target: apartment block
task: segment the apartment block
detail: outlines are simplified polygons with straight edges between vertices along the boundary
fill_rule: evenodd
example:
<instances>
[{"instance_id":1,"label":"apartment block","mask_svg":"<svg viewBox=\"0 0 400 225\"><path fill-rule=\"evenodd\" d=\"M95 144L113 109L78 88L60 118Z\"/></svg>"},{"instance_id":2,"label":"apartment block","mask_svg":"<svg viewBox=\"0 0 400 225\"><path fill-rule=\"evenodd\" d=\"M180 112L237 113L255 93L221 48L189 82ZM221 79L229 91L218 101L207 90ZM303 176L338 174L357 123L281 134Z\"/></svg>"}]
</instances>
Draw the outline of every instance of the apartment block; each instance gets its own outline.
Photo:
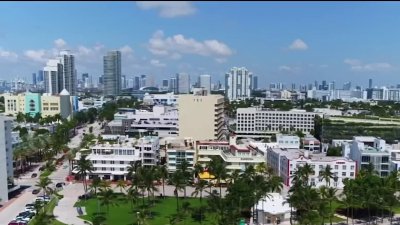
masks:
<instances>
[{"instance_id":1,"label":"apartment block","mask_svg":"<svg viewBox=\"0 0 400 225\"><path fill-rule=\"evenodd\" d=\"M8 117L0 116L0 196L1 202L8 202L8 193L16 189L13 180L13 144L12 133L13 125L12 127L13 119Z\"/></svg>"},{"instance_id":2,"label":"apartment block","mask_svg":"<svg viewBox=\"0 0 400 225\"><path fill-rule=\"evenodd\" d=\"M189 137L195 140L219 140L223 138L223 129L225 124L224 113L224 96L220 95L180 95L178 100L179 120L179 137L184 138Z\"/></svg>"},{"instance_id":3,"label":"apartment block","mask_svg":"<svg viewBox=\"0 0 400 225\"><path fill-rule=\"evenodd\" d=\"M195 164L196 164L196 153L195 144L193 140L189 138L184 139L178 138L174 138L166 141L166 147L165 151L166 159L168 170L170 173L174 172L184 159L189 165L189 169L193 169Z\"/></svg>"},{"instance_id":4,"label":"apartment block","mask_svg":"<svg viewBox=\"0 0 400 225\"><path fill-rule=\"evenodd\" d=\"M278 133L284 131L301 131L305 133L310 133L310 131L314 129L314 118L319 114L311 112L307 112L304 110L278 111L274 111L266 109L260 108L253 107L249 108L237 108L236 120L237 120L236 133L238 137L256 137L260 138L265 137L265 134L272 133Z\"/></svg>"},{"instance_id":5,"label":"apartment block","mask_svg":"<svg viewBox=\"0 0 400 225\"><path fill-rule=\"evenodd\" d=\"M299 149L270 148L267 154L267 164L272 168L276 175L280 176L283 180L284 184L289 187L293 184L293 178L292 176L299 167L309 164L313 168L314 172L309 178L309 184L317 188L323 185L327 185L327 182L320 176L327 166L331 168L334 175L333 179L330 179L330 186L337 188L344 188L343 180L347 178L354 179L357 171L357 163L354 161L346 157L335 157L327 156L324 154L314 154L307 150Z\"/></svg>"},{"instance_id":6,"label":"apartment block","mask_svg":"<svg viewBox=\"0 0 400 225\"><path fill-rule=\"evenodd\" d=\"M147 136L139 139L129 138L126 136L120 136L116 139L118 143L111 143L106 141L105 143L98 143L95 145L90 147L90 153L86 156L92 163L94 168L92 173L87 177L91 179L95 177L98 177L102 179L113 180L127 179L128 169L130 163L134 163L136 161L140 161L145 166L153 166L158 164L159 160L159 141L158 137ZM83 153L82 151L77 154L75 160L78 160ZM78 171L72 171L75 173Z\"/></svg>"},{"instance_id":7,"label":"apartment block","mask_svg":"<svg viewBox=\"0 0 400 225\"><path fill-rule=\"evenodd\" d=\"M367 167L371 163L373 164L374 168L378 173L382 177L388 176L391 170L391 164L390 159L391 155L389 149L387 148L385 140L378 138L370 136L354 136L350 148L350 158L356 162L359 170Z\"/></svg>"}]
</instances>

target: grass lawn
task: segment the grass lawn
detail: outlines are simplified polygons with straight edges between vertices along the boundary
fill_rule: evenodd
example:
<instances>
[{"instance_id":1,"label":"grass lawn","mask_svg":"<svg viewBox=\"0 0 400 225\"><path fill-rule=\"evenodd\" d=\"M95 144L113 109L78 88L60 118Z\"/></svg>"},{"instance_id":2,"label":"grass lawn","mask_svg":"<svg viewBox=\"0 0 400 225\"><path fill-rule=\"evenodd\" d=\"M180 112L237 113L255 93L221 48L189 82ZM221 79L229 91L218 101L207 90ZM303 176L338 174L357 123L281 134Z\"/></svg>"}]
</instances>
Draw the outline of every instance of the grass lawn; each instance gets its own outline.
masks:
<instances>
[{"instance_id":1,"label":"grass lawn","mask_svg":"<svg viewBox=\"0 0 400 225\"><path fill-rule=\"evenodd\" d=\"M107 218L106 223L108 225L128 225L137 224L136 217L136 212L139 211L142 204L141 198L138 203L135 205L133 210L132 210L129 202L121 196L118 196L115 200L116 205L110 205L108 214L106 211L106 206L102 206L98 206L98 200L94 198L84 201L77 202L76 206L80 206L85 207L87 215L81 216L82 219L88 220L92 220L94 212L95 214L99 207L101 212L103 212L105 217ZM149 210L153 216L147 219L148 224L155 225L166 225L170 224L170 219L176 212L176 198L170 197L163 199L157 199L155 205L150 207ZM199 198L187 198L186 200L180 197L179 201L180 209L184 200L190 203L190 207L196 207L200 206ZM191 218L191 213L188 213L184 220L179 223L175 225L196 225L201 223ZM215 213L205 213L205 218L201 224L208 225L214 224ZM202 205L206 205L205 199ZM148 204L146 200L144 204Z\"/></svg>"}]
</instances>

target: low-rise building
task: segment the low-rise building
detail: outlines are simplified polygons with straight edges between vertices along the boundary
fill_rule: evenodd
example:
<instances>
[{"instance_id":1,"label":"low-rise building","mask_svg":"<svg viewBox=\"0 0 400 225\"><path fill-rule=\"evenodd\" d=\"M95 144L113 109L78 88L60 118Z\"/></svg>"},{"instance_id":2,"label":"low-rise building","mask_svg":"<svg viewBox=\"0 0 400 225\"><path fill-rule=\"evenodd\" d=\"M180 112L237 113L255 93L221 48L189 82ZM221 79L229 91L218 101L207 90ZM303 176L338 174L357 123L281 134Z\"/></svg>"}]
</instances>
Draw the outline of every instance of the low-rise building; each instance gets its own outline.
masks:
<instances>
[{"instance_id":1,"label":"low-rise building","mask_svg":"<svg viewBox=\"0 0 400 225\"><path fill-rule=\"evenodd\" d=\"M300 148L300 139L299 137L294 135L280 134L276 134L276 138L277 144L278 144L280 148L292 148L296 149Z\"/></svg>"},{"instance_id":2,"label":"low-rise building","mask_svg":"<svg viewBox=\"0 0 400 225\"><path fill-rule=\"evenodd\" d=\"M272 168L276 175L280 176L283 180L284 184L289 187L293 184L293 178L292 176L299 167L309 164L313 168L314 172L309 178L309 183L314 187L319 187L323 185L327 185L327 183L320 175L328 165L331 169L335 177L328 182L330 186L337 188L344 188L343 180L347 178L354 179L357 171L357 165L355 161L345 157L335 157L327 156L324 154L314 154L307 150L299 149L272 148L268 149L267 164Z\"/></svg>"},{"instance_id":3,"label":"low-rise building","mask_svg":"<svg viewBox=\"0 0 400 225\"><path fill-rule=\"evenodd\" d=\"M178 101L179 95L175 95L172 91L171 93L161 94L153 94L145 93L144 97L143 98L143 103L149 105L163 105L176 106Z\"/></svg>"},{"instance_id":4,"label":"low-rise building","mask_svg":"<svg viewBox=\"0 0 400 225\"><path fill-rule=\"evenodd\" d=\"M279 224L290 219L291 208L287 200L279 193L268 193L268 195L259 200L257 204L253 207L256 211L257 215L256 219L259 224Z\"/></svg>"},{"instance_id":5,"label":"low-rise building","mask_svg":"<svg viewBox=\"0 0 400 225\"><path fill-rule=\"evenodd\" d=\"M236 116L237 122L236 129L235 133L236 133L238 137L244 137L261 138L265 137L265 134L279 133L283 131L301 131L307 133L314 129L314 119L318 113L308 112L304 110L276 111L261 108L253 107L250 108L238 108Z\"/></svg>"},{"instance_id":6,"label":"low-rise building","mask_svg":"<svg viewBox=\"0 0 400 225\"><path fill-rule=\"evenodd\" d=\"M196 164L196 154L195 143L190 139L186 139L174 138L173 140L169 139L171 140L166 141L166 150L165 148L167 166L168 170L170 173L174 172L184 159L189 165L189 169L193 169L195 164Z\"/></svg>"},{"instance_id":7,"label":"low-rise building","mask_svg":"<svg viewBox=\"0 0 400 225\"><path fill-rule=\"evenodd\" d=\"M359 170L367 167L371 163L373 164L374 168L380 176L384 177L389 175L391 168L390 156L391 157L389 150L387 149L385 140L378 138L370 136L354 136L350 149L350 158L356 162Z\"/></svg>"},{"instance_id":8,"label":"low-rise building","mask_svg":"<svg viewBox=\"0 0 400 225\"><path fill-rule=\"evenodd\" d=\"M307 135L307 136L303 138L303 148L312 152L317 153L321 152L321 145L320 141L313 136L311 135Z\"/></svg>"},{"instance_id":9,"label":"low-rise building","mask_svg":"<svg viewBox=\"0 0 400 225\"><path fill-rule=\"evenodd\" d=\"M196 141L197 157L197 162L204 166L211 160L211 156L219 156L225 161L227 165L226 169L230 172L237 170L244 171L247 166L251 165L255 166L260 163L265 163L265 156L261 154L256 150L257 146L247 145L240 145L236 144L236 136L231 136L229 142L225 141Z\"/></svg>"},{"instance_id":10,"label":"low-rise building","mask_svg":"<svg viewBox=\"0 0 400 225\"><path fill-rule=\"evenodd\" d=\"M140 161L143 166L153 166L158 164L159 158L159 146L158 137L147 136L139 139L129 138L122 136L117 139L117 143L112 144L108 142L102 143L98 143L95 145L90 147L90 152L87 156L87 159L91 161L93 165L93 172L87 176L90 178L99 177L102 179L108 179L113 180L126 179L128 174L128 166L136 161ZM79 160L83 152L78 152L76 156L75 160ZM73 173L77 173L77 171L73 169Z\"/></svg>"}]
</instances>

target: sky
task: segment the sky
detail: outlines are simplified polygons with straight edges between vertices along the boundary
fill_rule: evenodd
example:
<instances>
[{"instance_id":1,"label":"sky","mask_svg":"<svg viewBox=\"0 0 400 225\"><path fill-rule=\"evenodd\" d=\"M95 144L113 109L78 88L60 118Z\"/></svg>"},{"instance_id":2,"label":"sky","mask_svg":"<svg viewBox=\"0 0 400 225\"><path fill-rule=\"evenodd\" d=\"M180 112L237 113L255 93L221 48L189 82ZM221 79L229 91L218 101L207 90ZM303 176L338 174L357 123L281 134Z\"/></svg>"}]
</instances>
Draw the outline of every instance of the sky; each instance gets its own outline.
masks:
<instances>
[{"instance_id":1,"label":"sky","mask_svg":"<svg viewBox=\"0 0 400 225\"><path fill-rule=\"evenodd\" d=\"M47 60L56 56L61 49L69 49L76 57L76 66L79 79L82 73L88 73L95 77L101 76L103 69L102 58L109 50L120 50L122 54L122 73L128 77L144 74L153 75L158 83L163 79L167 79L179 72L189 73L193 82L202 74L211 74L214 82L224 80L224 75L232 67L245 67L251 72L259 77L259 87L265 87L273 82L306 84L324 80L335 81L337 87L348 81L367 87L369 77L373 79L374 85L394 85L400 83L400 4L396 2L0 2L0 79L23 78L31 80L31 74L43 68Z\"/></svg>"}]
</instances>

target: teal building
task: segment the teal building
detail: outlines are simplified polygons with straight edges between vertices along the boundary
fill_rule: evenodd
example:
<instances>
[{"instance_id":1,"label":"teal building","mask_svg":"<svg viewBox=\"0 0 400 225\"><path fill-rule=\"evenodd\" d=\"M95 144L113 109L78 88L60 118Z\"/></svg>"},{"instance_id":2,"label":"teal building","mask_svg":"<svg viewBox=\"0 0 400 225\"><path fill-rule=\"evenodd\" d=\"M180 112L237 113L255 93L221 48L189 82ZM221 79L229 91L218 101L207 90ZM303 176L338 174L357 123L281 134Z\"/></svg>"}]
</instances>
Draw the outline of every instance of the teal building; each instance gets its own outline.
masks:
<instances>
[{"instance_id":1,"label":"teal building","mask_svg":"<svg viewBox=\"0 0 400 225\"><path fill-rule=\"evenodd\" d=\"M27 92L25 95L25 113L29 113L31 117L34 117L37 113L41 113L41 95L38 93L33 93Z\"/></svg>"}]
</instances>

